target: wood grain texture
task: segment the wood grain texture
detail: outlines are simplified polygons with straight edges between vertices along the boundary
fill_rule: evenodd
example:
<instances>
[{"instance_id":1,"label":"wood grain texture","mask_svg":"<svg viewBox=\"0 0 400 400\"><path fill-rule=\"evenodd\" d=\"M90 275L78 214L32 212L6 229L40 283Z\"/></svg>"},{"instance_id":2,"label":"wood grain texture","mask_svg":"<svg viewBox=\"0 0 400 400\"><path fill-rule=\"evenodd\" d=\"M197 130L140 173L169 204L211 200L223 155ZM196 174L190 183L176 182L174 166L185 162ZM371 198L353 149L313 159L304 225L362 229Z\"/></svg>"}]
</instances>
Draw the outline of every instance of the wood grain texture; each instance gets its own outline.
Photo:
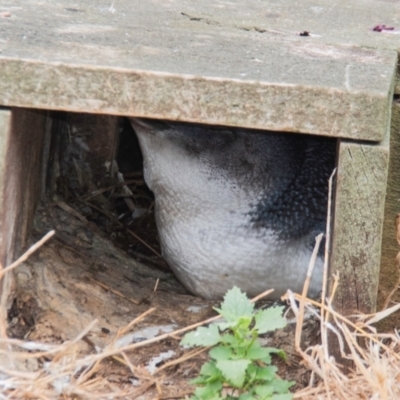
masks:
<instances>
[{"instance_id":1,"label":"wood grain texture","mask_svg":"<svg viewBox=\"0 0 400 400\"><path fill-rule=\"evenodd\" d=\"M34 110L18 109L0 110L0 262L2 266L6 266L13 262L20 254L23 249L28 232L32 224L34 213L40 197L40 183L42 150L44 134L46 130L46 113ZM11 273L2 281L1 294L1 309L6 310L7 299L11 290L12 282Z\"/></svg>"},{"instance_id":2,"label":"wood grain texture","mask_svg":"<svg viewBox=\"0 0 400 400\"><path fill-rule=\"evenodd\" d=\"M385 207L384 225L382 239L382 252L378 298L378 304L381 308L385 301L396 284L399 277L399 271L396 265L395 258L400 249L396 239L395 217L400 211L400 111L400 102L394 102L392 110L392 123L390 141L390 150L391 154L389 166L388 183ZM383 320L384 330L391 330L397 326L396 320L398 320L398 316L394 315L384 321ZM400 293L398 292L393 296L392 300L396 302L400 301Z\"/></svg>"},{"instance_id":3,"label":"wood grain texture","mask_svg":"<svg viewBox=\"0 0 400 400\"><path fill-rule=\"evenodd\" d=\"M339 145L334 221L334 233L332 241L331 266L331 273L338 273L340 277L340 286L335 298L335 310L345 315L350 315L357 310L364 313L373 312L376 308L380 260L381 252L381 239L389 158L389 132L380 144L361 144L342 140Z\"/></svg>"}]
</instances>

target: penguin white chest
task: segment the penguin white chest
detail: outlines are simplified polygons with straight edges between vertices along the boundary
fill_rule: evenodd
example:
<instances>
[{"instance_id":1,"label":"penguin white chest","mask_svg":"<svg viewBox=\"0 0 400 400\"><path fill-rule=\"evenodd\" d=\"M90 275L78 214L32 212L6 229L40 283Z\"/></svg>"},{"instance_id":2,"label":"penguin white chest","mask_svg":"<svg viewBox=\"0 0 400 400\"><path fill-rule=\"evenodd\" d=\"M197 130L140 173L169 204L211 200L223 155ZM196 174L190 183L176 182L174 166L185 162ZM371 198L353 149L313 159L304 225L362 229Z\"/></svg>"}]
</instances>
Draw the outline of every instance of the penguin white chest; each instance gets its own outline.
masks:
<instances>
[{"instance_id":1,"label":"penguin white chest","mask_svg":"<svg viewBox=\"0 0 400 400\"><path fill-rule=\"evenodd\" d=\"M144 159L144 172L146 182L155 195L156 209L156 220L163 256L181 282L192 292L206 298L218 298L235 285L252 296L270 288L275 288L274 296L279 297L289 288L298 292L302 288L316 235L324 230L327 182L334 163L334 141L308 138L302 143L297 136L278 133L266 133L178 124L161 124L155 121L131 119L132 124L138 136ZM311 285L311 294L316 295L320 290L322 279L322 260L318 259ZM322 167L316 168L308 160L311 150L323 150L325 155Z\"/></svg>"}]
</instances>

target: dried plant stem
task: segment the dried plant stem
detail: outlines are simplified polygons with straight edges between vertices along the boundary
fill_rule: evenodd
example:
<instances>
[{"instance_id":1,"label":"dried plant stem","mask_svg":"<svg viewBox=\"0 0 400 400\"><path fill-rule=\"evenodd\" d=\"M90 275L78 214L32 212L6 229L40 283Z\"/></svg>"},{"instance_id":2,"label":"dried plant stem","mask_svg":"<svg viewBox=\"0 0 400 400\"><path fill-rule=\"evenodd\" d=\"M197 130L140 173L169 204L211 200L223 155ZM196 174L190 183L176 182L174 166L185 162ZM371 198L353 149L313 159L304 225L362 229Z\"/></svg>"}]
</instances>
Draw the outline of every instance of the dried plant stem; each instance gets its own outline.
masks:
<instances>
[{"instance_id":1,"label":"dried plant stem","mask_svg":"<svg viewBox=\"0 0 400 400\"><path fill-rule=\"evenodd\" d=\"M328 287L329 260L331 239L332 208L333 189L333 180L336 174L336 167L330 177L328 183L328 203L327 208L326 231L325 249L324 256L323 282L321 298L323 303L325 300ZM328 357L329 346L328 345L328 337L327 330L322 327L329 321L329 311L325 314L325 310L321 308L321 343L325 352L325 356ZM336 287L335 290L332 290L331 297L336 291Z\"/></svg>"},{"instance_id":2,"label":"dried plant stem","mask_svg":"<svg viewBox=\"0 0 400 400\"><path fill-rule=\"evenodd\" d=\"M30 255L34 253L36 251L45 243L56 233L53 229L52 231L48 232L44 237L33 245L20 257L14 262L7 267L5 268L1 268L0 271L0 280L3 278L6 273L12 270L17 267L28 259Z\"/></svg>"},{"instance_id":3,"label":"dried plant stem","mask_svg":"<svg viewBox=\"0 0 400 400\"><path fill-rule=\"evenodd\" d=\"M142 302L139 300L137 300L126 296L122 293L95 279L91 277L89 279L107 291L108 291L136 305L138 305Z\"/></svg>"},{"instance_id":4,"label":"dried plant stem","mask_svg":"<svg viewBox=\"0 0 400 400\"><path fill-rule=\"evenodd\" d=\"M307 302L319 308L319 309L323 309L328 312L328 311L337 319L345 323L350 326L360 334L373 342L380 345L385 351L390 351L389 347L382 343L368 332L364 330L347 318L343 316L337 312L330 306L328 306L308 298L307 297ZM301 301L302 298L303 297L297 294L292 294L297 301ZM394 354L395 358L400 361L400 355Z\"/></svg>"},{"instance_id":5,"label":"dried plant stem","mask_svg":"<svg viewBox=\"0 0 400 400\"><path fill-rule=\"evenodd\" d=\"M205 347L201 348L197 348L189 352L184 354L184 355L177 359L170 361L159 367L155 373L158 373L163 370L171 366L179 364L197 356L206 351L210 350L212 348L210 347Z\"/></svg>"},{"instance_id":6,"label":"dried plant stem","mask_svg":"<svg viewBox=\"0 0 400 400\"><path fill-rule=\"evenodd\" d=\"M300 342L301 344L301 336L304 317L305 299L306 299L312 274L315 264L323 234L319 234L316 238L316 242L308 268L307 275L304 285L299 306L298 317L298 322L296 326L295 339L295 347L296 351L301 351Z\"/></svg>"},{"instance_id":7,"label":"dried plant stem","mask_svg":"<svg viewBox=\"0 0 400 400\"><path fill-rule=\"evenodd\" d=\"M173 338L183 333L194 329L198 327L216 321L222 317L218 315L202 321L179 329L172 332L163 334L150 339L145 340L140 342L127 345L120 348L114 348L106 350L104 353L97 355L91 355L90 358L91 362L99 360L103 358L113 356L121 352L131 351L135 349L159 342L168 338ZM270 289L253 298L251 301L255 302L269 295L274 290ZM78 362L80 366L81 365L87 364L86 357Z\"/></svg>"}]
</instances>

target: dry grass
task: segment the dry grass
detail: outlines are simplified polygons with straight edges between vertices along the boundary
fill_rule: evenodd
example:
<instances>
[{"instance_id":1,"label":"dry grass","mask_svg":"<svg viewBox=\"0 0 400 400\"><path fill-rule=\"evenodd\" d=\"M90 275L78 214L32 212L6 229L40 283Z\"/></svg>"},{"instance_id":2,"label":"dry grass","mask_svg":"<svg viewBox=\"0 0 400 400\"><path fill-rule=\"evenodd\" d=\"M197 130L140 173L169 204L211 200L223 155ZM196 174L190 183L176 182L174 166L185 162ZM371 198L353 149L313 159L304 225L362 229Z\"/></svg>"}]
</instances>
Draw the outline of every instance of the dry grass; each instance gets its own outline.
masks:
<instances>
[{"instance_id":1,"label":"dry grass","mask_svg":"<svg viewBox=\"0 0 400 400\"><path fill-rule=\"evenodd\" d=\"M318 399L344 399L348 400L359 399L400 399L400 337L396 334L381 334L376 332L372 324L400 309L400 303L391 308L369 316L358 315L354 316L357 322L355 323L335 312L329 300L324 304L307 299L295 294L289 293L288 297L297 317L296 348L302 357L305 364L313 373L308 387L295 394L295 398ZM301 329L300 321L302 317L296 304L295 300L299 300L304 306L320 318L321 324L321 343L304 350L300 347ZM354 369L347 375L343 372L341 367L329 353L329 331L339 340L342 358L353 361ZM321 316L321 310L325 316L324 320ZM362 347L359 343L365 343Z\"/></svg>"}]
</instances>

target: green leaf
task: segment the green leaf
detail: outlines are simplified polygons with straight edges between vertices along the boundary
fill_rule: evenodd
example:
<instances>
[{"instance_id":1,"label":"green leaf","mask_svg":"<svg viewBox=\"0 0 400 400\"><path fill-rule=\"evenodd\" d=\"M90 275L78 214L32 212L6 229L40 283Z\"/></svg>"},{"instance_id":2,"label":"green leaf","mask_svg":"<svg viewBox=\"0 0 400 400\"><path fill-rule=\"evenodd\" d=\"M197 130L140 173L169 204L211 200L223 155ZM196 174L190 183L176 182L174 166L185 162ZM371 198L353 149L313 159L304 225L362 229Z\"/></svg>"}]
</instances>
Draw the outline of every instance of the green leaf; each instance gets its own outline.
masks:
<instances>
[{"instance_id":1,"label":"green leaf","mask_svg":"<svg viewBox=\"0 0 400 400\"><path fill-rule=\"evenodd\" d=\"M225 379L231 383L231 385L237 388L241 388L243 385L245 380L246 370L251 360L243 359L241 360L221 360L216 362L216 366L221 372Z\"/></svg>"},{"instance_id":2,"label":"green leaf","mask_svg":"<svg viewBox=\"0 0 400 400\"><path fill-rule=\"evenodd\" d=\"M254 364L250 364L246 372L248 378L248 382L252 383L253 384L257 383L260 384L265 384L275 379L276 379L276 375L277 369L275 366L260 367ZM249 387L249 385L246 386Z\"/></svg>"},{"instance_id":3,"label":"green leaf","mask_svg":"<svg viewBox=\"0 0 400 400\"><path fill-rule=\"evenodd\" d=\"M188 382L193 385L198 385L202 386L208 384L210 379L210 377L206 376L200 376L198 377L193 379Z\"/></svg>"},{"instance_id":4,"label":"green leaf","mask_svg":"<svg viewBox=\"0 0 400 400\"><path fill-rule=\"evenodd\" d=\"M239 396L238 400L254 400L254 396L252 394L248 393L244 393Z\"/></svg>"},{"instance_id":5,"label":"green leaf","mask_svg":"<svg viewBox=\"0 0 400 400\"><path fill-rule=\"evenodd\" d=\"M258 366L257 366L253 363L249 365L246 371L246 387L251 387L256 379Z\"/></svg>"},{"instance_id":6,"label":"green leaf","mask_svg":"<svg viewBox=\"0 0 400 400\"><path fill-rule=\"evenodd\" d=\"M218 346L212 349L211 349L209 353L210 357L218 361L222 360L226 360L230 359L233 353L231 349L227 347L222 346Z\"/></svg>"},{"instance_id":7,"label":"green leaf","mask_svg":"<svg viewBox=\"0 0 400 400\"><path fill-rule=\"evenodd\" d=\"M277 378L269 382L262 385L255 385L253 388L254 392L262 398L267 398L269 399L271 395L274 400L277 395L288 395L292 396L289 392L288 394L289 389L295 382L290 382ZM282 400L286 400L285 396ZM293 397L288 397L289 400Z\"/></svg>"},{"instance_id":8,"label":"green leaf","mask_svg":"<svg viewBox=\"0 0 400 400\"><path fill-rule=\"evenodd\" d=\"M224 333L226 334L221 335L221 341L219 341L223 344L226 344L233 348L237 347L240 345L240 341L234 336L228 333Z\"/></svg>"},{"instance_id":9,"label":"green leaf","mask_svg":"<svg viewBox=\"0 0 400 400\"><path fill-rule=\"evenodd\" d=\"M209 353L211 360L203 365L200 372L200 376L191 382L198 386L191 400L289 400L293 397L288 391L294 383L279 379L276 374L278 368L270 365L272 353L285 358L285 353L279 349L268 347L262 347L258 338L258 334L284 327L286 323L282 315L283 307L276 307L254 313L254 306L238 288L236 286L226 294L220 309L216 309L226 321L221 323L199 328L193 332L186 334L181 343L182 345L199 346L215 346ZM221 395L223 387L230 394ZM228 328L231 330L223 334L219 332ZM254 327L250 328L255 320Z\"/></svg>"},{"instance_id":10,"label":"green leaf","mask_svg":"<svg viewBox=\"0 0 400 400\"><path fill-rule=\"evenodd\" d=\"M278 356L284 360L286 361L287 357L286 358L286 353L282 350L277 348L267 347L263 348L268 351L269 354L274 354ZM265 362L262 358L261 361L263 361ZM268 363L271 361L267 362Z\"/></svg>"},{"instance_id":11,"label":"green leaf","mask_svg":"<svg viewBox=\"0 0 400 400\"><path fill-rule=\"evenodd\" d=\"M215 362L213 361L211 362L207 362L204 364L203 365L200 371L200 374L203 376L208 377L212 377L220 375L220 372L215 365Z\"/></svg>"},{"instance_id":12,"label":"green leaf","mask_svg":"<svg viewBox=\"0 0 400 400\"><path fill-rule=\"evenodd\" d=\"M262 310L256 313L255 318L256 322L254 328L259 334L261 334L285 327L286 325L286 321L282 314L284 307L280 306L278 307L272 307L265 310Z\"/></svg>"},{"instance_id":13,"label":"green leaf","mask_svg":"<svg viewBox=\"0 0 400 400\"><path fill-rule=\"evenodd\" d=\"M237 330L242 331L242 334L248 335L252 332L249 329L250 326L253 321L254 316L250 315L251 316L244 316L237 318L236 323L234 327L232 327L233 330Z\"/></svg>"},{"instance_id":14,"label":"green leaf","mask_svg":"<svg viewBox=\"0 0 400 400\"><path fill-rule=\"evenodd\" d=\"M223 386L221 382L217 381L218 382L214 382L210 383L203 387L200 387L196 388L194 395L200 400L218 400L222 399L222 398L220 394L221 391Z\"/></svg>"},{"instance_id":15,"label":"green leaf","mask_svg":"<svg viewBox=\"0 0 400 400\"><path fill-rule=\"evenodd\" d=\"M191 384L201 385L205 385L215 381L220 380L222 376L220 370L216 368L214 360L210 362L208 362L203 365L200 371L200 376L190 381Z\"/></svg>"},{"instance_id":16,"label":"green leaf","mask_svg":"<svg viewBox=\"0 0 400 400\"><path fill-rule=\"evenodd\" d=\"M257 385L253 387L254 393L255 393L262 398L268 398L273 395L274 391L273 387L269 384L264 384L266 385Z\"/></svg>"},{"instance_id":17,"label":"green leaf","mask_svg":"<svg viewBox=\"0 0 400 400\"><path fill-rule=\"evenodd\" d=\"M289 393L285 394L275 394L272 396L271 396L270 400L292 400L293 398L293 394Z\"/></svg>"},{"instance_id":18,"label":"green leaf","mask_svg":"<svg viewBox=\"0 0 400 400\"><path fill-rule=\"evenodd\" d=\"M271 361L270 352L267 348L261 347L261 346L258 341L256 341L252 343L252 345L247 349L246 358L247 358L251 360L261 360L264 362L269 364Z\"/></svg>"},{"instance_id":19,"label":"green leaf","mask_svg":"<svg viewBox=\"0 0 400 400\"><path fill-rule=\"evenodd\" d=\"M217 324L221 332L222 332L233 326L235 326L236 322L236 320L233 322L221 322ZM215 310L219 312L220 312L220 309L214 307Z\"/></svg>"},{"instance_id":20,"label":"green leaf","mask_svg":"<svg viewBox=\"0 0 400 400\"><path fill-rule=\"evenodd\" d=\"M231 330L235 331L239 329L240 330L246 330L246 333L250 333L249 327L253 321L254 316L243 316L235 319L230 322L222 322L218 324L219 328L221 332L226 330L230 328ZM215 310L220 311L219 309L215 308Z\"/></svg>"},{"instance_id":21,"label":"green leaf","mask_svg":"<svg viewBox=\"0 0 400 400\"><path fill-rule=\"evenodd\" d=\"M187 333L181 341L180 343L181 345L198 346L214 346L220 342L221 338L218 328L215 324L213 324L207 327L198 327L195 331Z\"/></svg>"},{"instance_id":22,"label":"green leaf","mask_svg":"<svg viewBox=\"0 0 400 400\"><path fill-rule=\"evenodd\" d=\"M254 304L250 302L246 295L242 292L236 286L229 290L226 295L220 309L215 308L226 320L228 322L236 322L239 318L248 317L252 318L254 309Z\"/></svg>"},{"instance_id":23,"label":"green leaf","mask_svg":"<svg viewBox=\"0 0 400 400\"><path fill-rule=\"evenodd\" d=\"M273 366L269 366L265 367L258 367L256 378L256 380L261 381L265 381L263 382L275 380L276 378L277 367Z\"/></svg>"},{"instance_id":24,"label":"green leaf","mask_svg":"<svg viewBox=\"0 0 400 400\"><path fill-rule=\"evenodd\" d=\"M276 379L272 381L271 384L273 387L275 392L279 394L285 394L290 390L288 389L296 383L293 381L288 381L280 379Z\"/></svg>"}]
</instances>

